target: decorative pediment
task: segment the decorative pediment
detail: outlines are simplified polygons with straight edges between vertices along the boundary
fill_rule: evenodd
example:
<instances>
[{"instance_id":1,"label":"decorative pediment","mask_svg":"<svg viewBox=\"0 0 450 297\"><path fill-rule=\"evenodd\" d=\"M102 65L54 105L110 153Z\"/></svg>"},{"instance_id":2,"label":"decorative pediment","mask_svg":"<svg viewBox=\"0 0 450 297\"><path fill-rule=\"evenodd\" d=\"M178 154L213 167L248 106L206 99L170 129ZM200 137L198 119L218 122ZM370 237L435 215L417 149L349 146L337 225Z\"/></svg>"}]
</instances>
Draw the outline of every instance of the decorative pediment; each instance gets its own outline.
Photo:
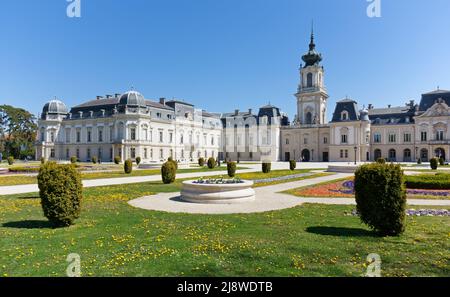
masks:
<instances>
[{"instance_id":1,"label":"decorative pediment","mask_svg":"<svg viewBox=\"0 0 450 297\"><path fill-rule=\"evenodd\" d=\"M419 118L426 117L435 117L446 116L450 116L450 108L443 100L439 100L423 114L419 116Z\"/></svg>"}]
</instances>

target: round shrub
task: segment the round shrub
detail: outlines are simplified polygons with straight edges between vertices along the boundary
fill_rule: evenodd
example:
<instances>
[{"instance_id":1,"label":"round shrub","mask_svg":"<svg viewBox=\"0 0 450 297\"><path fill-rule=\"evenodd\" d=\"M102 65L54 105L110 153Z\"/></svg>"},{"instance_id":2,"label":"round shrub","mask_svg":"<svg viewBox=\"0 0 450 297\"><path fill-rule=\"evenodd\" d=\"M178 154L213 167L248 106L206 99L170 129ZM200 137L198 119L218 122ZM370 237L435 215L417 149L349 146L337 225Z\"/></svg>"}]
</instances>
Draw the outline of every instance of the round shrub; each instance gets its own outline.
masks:
<instances>
[{"instance_id":1,"label":"round shrub","mask_svg":"<svg viewBox=\"0 0 450 297\"><path fill-rule=\"evenodd\" d=\"M82 184L80 174L73 165L58 165L53 162L48 162L40 167L38 178L39 193L44 214L53 226L60 227L72 225L76 219L80 216L82 196Z\"/></svg>"},{"instance_id":2,"label":"round shrub","mask_svg":"<svg viewBox=\"0 0 450 297\"><path fill-rule=\"evenodd\" d=\"M70 162L73 164L77 163L77 157L73 156L70 158Z\"/></svg>"},{"instance_id":3,"label":"round shrub","mask_svg":"<svg viewBox=\"0 0 450 297\"><path fill-rule=\"evenodd\" d=\"M228 162L227 164L227 168L228 176L232 178L235 177L236 169L236 163L234 162Z\"/></svg>"},{"instance_id":4,"label":"round shrub","mask_svg":"<svg viewBox=\"0 0 450 297\"><path fill-rule=\"evenodd\" d=\"M131 174L133 169L133 164L131 159L127 159L124 164L124 172L127 174Z\"/></svg>"},{"instance_id":5,"label":"round shrub","mask_svg":"<svg viewBox=\"0 0 450 297\"><path fill-rule=\"evenodd\" d=\"M99 161L98 160L96 156L93 156L91 159L92 163L95 164Z\"/></svg>"},{"instance_id":6,"label":"round shrub","mask_svg":"<svg viewBox=\"0 0 450 297\"><path fill-rule=\"evenodd\" d=\"M422 162L421 158L418 158L417 163L418 164L420 164L418 165L422 164Z\"/></svg>"},{"instance_id":7,"label":"round shrub","mask_svg":"<svg viewBox=\"0 0 450 297\"><path fill-rule=\"evenodd\" d=\"M362 221L379 234L384 236L388 235L393 236L401 234L405 229L406 192L403 172L400 165L388 164L371 164L365 165L358 168L355 174L355 195L357 206L357 210Z\"/></svg>"},{"instance_id":8,"label":"round shrub","mask_svg":"<svg viewBox=\"0 0 450 297\"><path fill-rule=\"evenodd\" d=\"M178 162L176 161L171 157L168 158L168 162L174 163L173 164L176 170L178 170Z\"/></svg>"},{"instance_id":9,"label":"round shrub","mask_svg":"<svg viewBox=\"0 0 450 297\"><path fill-rule=\"evenodd\" d=\"M205 165L205 159L202 157L198 159L198 164L201 168L202 167Z\"/></svg>"},{"instance_id":10,"label":"round shrub","mask_svg":"<svg viewBox=\"0 0 450 297\"><path fill-rule=\"evenodd\" d=\"M297 164L295 160L290 160L289 162L290 170L292 171L296 169Z\"/></svg>"},{"instance_id":11,"label":"round shrub","mask_svg":"<svg viewBox=\"0 0 450 297\"><path fill-rule=\"evenodd\" d=\"M136 163L138 166L141 162L141 157L137 156L139 157L136 157Z\"/></svg>"},{"instance_id":12,"label":"round shrub","mask_svg":"<svg viewBox=\"0 0 450 297\"><path fill-rule=\"evenodd\" d=\"M386 162L387 161L383 158L379 158L375 161L380 164L385 164Z\"/></svg>"},{"instance_id":13,"label":"round shrub","mask_svg":"<svg viewBox=\"0 0 450 297\"><path fill-rule=\"evenodd\" d=\"M162 180L164 184L170 184L174 182L176 178L176 169L173 161L168 161L164 163L161 168L161 172Z\"/></svg>"},{"instance_id":14,"label":"round shrub","mask_svg":"<svg viewBox=\"0 0 450 297\"><path fill-rule=\"evenodd\" d=\"M432 170L437 170L438 166L438 159L436 158L432 158L430 161L430 166Z\"/></svg>"},{"instance_id":15,"label":"round shrub","mask_svg":"<svg viewBox=\"0 0 450 297\"><path fill-rule=\"evenodd\" d=\"M121 157L119 156L115 156L114 159L114 163L117 164L117 165L121 163Z\"/></svg>"},{"instance_id":16,"label":"round shrub","mask_svg":"<svg viewBox=\"0 0 450 297\"><path fill-rule=\"evenodd\" d=\"M209 169L213 169L216 165L216 160L212 157L210 157L207 162L207 165Z\"/></svg>"},{"instance_id":17,"label":"round shrub","mask_svg":"<svg viewBox=\"0 0 450 297\"><path fill-rule=\"evenodd\" d=\"M7 159L7 161L9 165L13 165L14 163L14 158L11 156L10 155Z\"/></svg>"},{"instance_id":18,"label":"round shrub","mask_svg":"<svg viewBox=\"0 0 450 297\"><path fill-rule=\"evenodd\" d=\"M439 164L440 166L444 166L445 165L445 161L444 158L440 157L442 158L439 158Z\"/></svg>"},{"instance_id":19,"label":"round shrub","mask_svg":"<svg viewBox=\"0 0 450 297\"><path fill-rule=\"evenodd\" d=\"M41 164L45 164L46 163L46 159L43 157L42 156L40 160Z\"/></svg>"},{"instance_id":20,"label":"round shrub","mask_svg":"<svg viewBox=\"0 0 450 297\"><path fill-rule=\"evenodd\" d=\"M266 162L262 163L262 172L265 173L270 173L271 169L271 163L269 162Z\"/></svg>"}]
</instances>

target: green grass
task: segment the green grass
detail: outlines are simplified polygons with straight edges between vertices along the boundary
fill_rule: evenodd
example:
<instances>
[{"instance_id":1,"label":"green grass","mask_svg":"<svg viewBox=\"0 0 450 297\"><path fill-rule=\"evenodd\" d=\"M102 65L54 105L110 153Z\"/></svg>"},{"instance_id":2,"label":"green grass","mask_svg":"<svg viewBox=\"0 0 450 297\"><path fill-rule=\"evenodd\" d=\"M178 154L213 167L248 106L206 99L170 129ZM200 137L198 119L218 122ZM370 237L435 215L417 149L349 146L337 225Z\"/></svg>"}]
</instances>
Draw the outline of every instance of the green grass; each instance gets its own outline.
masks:
<instances>
[{"instance_id":1,"label":"green grass","mask_svg":"<svg viewBox=\"0 0 450 297\"><path fill-rule=\"evenodd\" d=\"M102 179L125 177L141 176L160 175L161 173L160 169L150 169L146 170L135 170L130 174L125 174L123 170L118 171L100 172L82 172L81 174L83 180ZM11 176L0 176L0 186L7 186L27 184L36 184L37 180L36 176L24 175L13 175ZM204 167L202 168L198 167L186 169L178 169L177 172L179 174L184 173L203 172L226 171L226 167L222 167L218 168L218 167L211 169ZM237 170L243 170L249 168L243 167L238 167Z\"/></svg>"},{"instance_id":2,"label":"green grass","mask_svg":"<svg viewBox=\"0 0 450 297\"><path fill-rule=\"evenodd\" d=\"M371 253L378 253L382 257L382 276L448 276L450 272L449 218L439 217L407 217L407 232L399 237L380 238L375 236L355 217L344 215L354 207L346 206L305 205L285 210L255 214L211 215L174 214L136 209L127 204L128 200L157 192L171 192L179 190L180 180L170 186L158 182L85 189L82 216L73 227L52 230L44 217L36 194L0 197L0 276L64 276L68 264L66 260L68 253L78 253L81 257L81 271L84 276L313 276L362 276L366 270L366 256Z\"/></svg>"}]
</instances>

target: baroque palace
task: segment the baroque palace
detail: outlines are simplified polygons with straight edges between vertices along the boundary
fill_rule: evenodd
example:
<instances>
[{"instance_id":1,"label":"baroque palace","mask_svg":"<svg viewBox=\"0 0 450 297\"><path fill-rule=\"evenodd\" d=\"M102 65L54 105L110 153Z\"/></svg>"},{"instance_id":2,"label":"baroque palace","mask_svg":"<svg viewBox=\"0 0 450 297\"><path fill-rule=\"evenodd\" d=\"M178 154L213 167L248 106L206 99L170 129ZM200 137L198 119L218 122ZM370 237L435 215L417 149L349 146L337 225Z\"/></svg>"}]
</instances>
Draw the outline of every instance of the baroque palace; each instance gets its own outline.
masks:
<instances>
[{"instance_id":1,"label":"baroque palace","mask_svg":"<svg viewBox=\"0 0 450 297\"><path fill-rule=\"evenodd\" d=\"M38 124L39 128L36 157L58 160L69 160L73 155L82 161L90 161L94 155L103 162L111 162L116 155L123 159L141 157L145 163L162 162L170 156L181 162L195 161L199 157L237 160L266 161L285 161L290 160L322 162L332 161L349 162L373 161L381 157L393 162L415 162L419 159L425 162L435 156L450 160L450 91L438 90L423 94L419 105L412 100L399 107L376 108L371 104L361 110L356 101L348 98L337 102L331 121L326 119L328 95L324 82L324 69L321 64L322 56L316 50L312 33L309 50L302 58L304 65L300 65L300 81L296 95L298 112L291 124L286 114L271 104L261 107L256 114L250 109L244 112L237 110L230 113L212 113L196 108L191 104L180 100L168 100L161 98L159 102L145 99L143 95L133 90L123 94L107 95L68 109L64 103L55 99L45 104Z\"/></svg>"}]
</instances>

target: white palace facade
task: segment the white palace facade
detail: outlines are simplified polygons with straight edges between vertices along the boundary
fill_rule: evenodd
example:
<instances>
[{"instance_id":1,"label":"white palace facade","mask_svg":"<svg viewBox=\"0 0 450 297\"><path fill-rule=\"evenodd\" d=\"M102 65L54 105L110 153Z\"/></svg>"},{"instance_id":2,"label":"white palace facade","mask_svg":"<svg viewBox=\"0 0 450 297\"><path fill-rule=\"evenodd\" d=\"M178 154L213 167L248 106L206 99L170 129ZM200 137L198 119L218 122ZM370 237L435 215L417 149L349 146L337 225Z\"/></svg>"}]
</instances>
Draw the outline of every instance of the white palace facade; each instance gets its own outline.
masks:
<instances>
[{"instance_id":1,"label":"white palace facade","mask_svg":"<svg viewBox=\"0 0 450 297\"><path fill-rule=\"evenodd\" d=\"M68 109L64 103L58 100L51 100L44 107L38 123L39 131L36 146L36 159L70 160L73 155L82 161L91 161L93 156L104 162L111 162L117 155L123 159L141 157L144 163L161 162L171 156L181 162L195 162L200 157L212 157L224 160L272 161L357 162L372 161L382 157L393 162L415 162L419 159L425 162L435 156L450 160L450 91L438 90L423 94L419 105L412 100L403 106L376 108L370 103L367 108L359 109L356 101L348 98L337 102L331 121L326 120L328 97L324 82L324 67L320 64L322 57L316 50L312 33L308 52L302 58L304 64L300 68L300 81L296 95L297 113L293 122L289 122L287 115L271 104L261 107L256 114L250 110L243 112L238 110L228 113L212 113L199 109L184 101L160 99L159 102L145 99L143 95L133 90L123 94L107 95Z\"/></svg>"}]
</instances>

